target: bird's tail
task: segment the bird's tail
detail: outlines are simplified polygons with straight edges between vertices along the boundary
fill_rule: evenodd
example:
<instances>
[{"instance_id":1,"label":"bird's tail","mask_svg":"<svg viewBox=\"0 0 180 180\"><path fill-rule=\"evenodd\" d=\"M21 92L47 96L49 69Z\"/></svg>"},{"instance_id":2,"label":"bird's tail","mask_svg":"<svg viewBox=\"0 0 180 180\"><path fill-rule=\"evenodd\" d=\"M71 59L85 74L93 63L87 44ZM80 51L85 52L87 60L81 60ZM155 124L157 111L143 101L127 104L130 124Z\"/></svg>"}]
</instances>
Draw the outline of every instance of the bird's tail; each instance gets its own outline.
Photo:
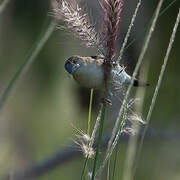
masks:
<instances>
[{"instance_id":1,"label":"bird's tail","mask_svg":"<svg viewBox=\"0 0 180 180\"><path fill-rule=\"evenodd\" d=\"M137 87L142 86L142 87L145 86L149 86L149 83L143 82L138 81L140 80L135 79L133 83L133 85Z\"/></svg>"}]
</instances>

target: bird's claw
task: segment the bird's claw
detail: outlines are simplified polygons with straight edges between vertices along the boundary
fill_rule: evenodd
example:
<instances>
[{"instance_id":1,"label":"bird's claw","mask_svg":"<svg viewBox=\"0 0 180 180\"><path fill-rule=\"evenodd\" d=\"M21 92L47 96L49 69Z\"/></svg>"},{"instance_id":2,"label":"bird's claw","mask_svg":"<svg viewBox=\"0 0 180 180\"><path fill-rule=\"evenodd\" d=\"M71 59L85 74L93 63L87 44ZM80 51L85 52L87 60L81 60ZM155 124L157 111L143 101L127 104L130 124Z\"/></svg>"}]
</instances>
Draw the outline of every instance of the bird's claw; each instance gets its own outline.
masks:
<instances>
[{"instance_id":1,"label":"bird's claw","mask_svg":"<svg viewBox=\"0 0 180 180\"><path fill-rule=\"evenodd\" d=\"M106 98L102 98L101 101L102 104L106 104L111 106L112 105L112 101L110 99Z\"/></svg>"}]
</instances>

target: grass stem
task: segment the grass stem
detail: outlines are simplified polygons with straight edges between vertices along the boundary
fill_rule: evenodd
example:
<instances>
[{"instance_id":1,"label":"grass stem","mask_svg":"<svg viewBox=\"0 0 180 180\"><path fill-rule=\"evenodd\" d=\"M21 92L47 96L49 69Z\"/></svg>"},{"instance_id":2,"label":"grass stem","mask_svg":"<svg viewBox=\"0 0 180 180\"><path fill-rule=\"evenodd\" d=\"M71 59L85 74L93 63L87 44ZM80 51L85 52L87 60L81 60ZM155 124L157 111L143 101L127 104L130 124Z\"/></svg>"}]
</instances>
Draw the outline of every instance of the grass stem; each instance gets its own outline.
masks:
<instances>
[{"instance_id":1,"label":"grass stem","mask_svg":"<svg viewBox=\"0 0 180 180\"><path fill-rule=\"evenodd\" d=\"M3 0L3 1L0 5L0 16L6 8L10 1L11 0Z\"/></svg>"},{"instance_id":2,"label":"grass stem","mask_svg":"<svg viewBox=\"0 0 180 180\"><path fill-rule=\"evenodd\" d=\"M141 126L138 122L134 121L132 123L132 129L135 130L136 133L132 136L129 137L127 150L126 151L126 156L125 160L123 173L122 180L131 180L133 176L134 172L133 171L133 167L135 162L136 156L137 147L138 141L139 133ZM143 114L142 113L144 106L144 99L146 91L146 88L139 88L138 90L137 88L136 95L134 95L138 98L139 97L141 97L139 103L135 105L135 110L141 114ZM140 77L144 77L143 80L145 82L146 82L149 68L149 61L147 61L143 71L144 72L146 73L142 73L142 71L140 71ZM119 145L118 143L117 147Z\"/></svg>"},{"instance_id":3,"label":"grass stem","mask_svg":"<svg viewBox=\"0 0 180 180\"><path fill-rule=\"evenodd\" d=\"M124 50L126 50L134 43L139 39L141 39L141 37L145 37L141 35L143 34L144 35L146 33L149 26L149 22L145 27L143 31L139 33L138 37L134 38L130 43L128 43L127 47L126 45ZM163 15L164 15L165 12L171 7L172 7L173 4L177 1L179 0L174 0L166 6L159 14L159 18L160 17ZM153 16L150 21L151 22L153 18Z\"/></svg>"},{"instance_id":4,"label":"grass stem","mask_svg":"<svg viewBox=\"0 0 180 180\"><path fill-rule=\"evenodd\" d=\"M88 122L87 135L90 136L91 121L92 109L93 95L93 88L91 88L90 93L90 100L89 107L88 118ZM83 170L81 176L81 180L85 179L85 175L86 169L88 162L89 157L87 156L84 163ZM87 146L91 147L90 146L90 143L88 142L87 141Z\"/></svg>"},{"instance_id":5,"label":"grass stem","mask_svg":"<svg viewBox=\"0 0 180 180\"><path fill-rule=\"evenodd\" d=\"M123 44L120 50L120 53L118 59L118 61L119 63L122 58L124 51L125 48L129 37L133 26L138 12L139 8L141 4L141 1L143 0L139 0L134 13L132 19L131 17L131 22L128 28L128 30L124 39Z\"/></svg>"},{"instance_id":6,"label":"grass stem","mask_svg":"<svg viewBox=\"0 0 180 180\"><path fill-rule=\"evenodd\" d=\"M106 116L106 111L107 105L105 102L102 106L102 112L100 122L98 137L97 147L95 157L93 169L92 176L91 180L94 180L95 179L95 175L98 161L100 149L102 137L104 125L104 121Z\"/></svg>"},{"instance_id":7,"label":"grass stem","mask_svg":"<svg viewBox=\"0 0 180 180\"><path fill-rule=\"evenodd\" d=\"M85 174L88 161L89 157L87 156L84 163L83 169L81 175L81 180L84 180L85 178Z\"/></svg>"},{"instance_id":8,"label":"grass stem","mask_svg":"<svg viewBox=\"0 0 180 180\"><path fill-rule=\"evenodd\" d=\"M49 25L47 29L45 31L40 34L40 36L33 46L29 53L22 64L20 66L10 81L5 90L0 98L0 110L3 108L13 90L14 90L21 78L23 78L24 75L30 67L35 60L49 38L52 34L56 26L56 21L53 20Z\"/></svg>"},{"instance_id":9,"label":"grass stem","mask_svg":"<svg viewBox=\"0 0 180 180\"><path fill-rule=\"evenodd\" d=\"M157 97L161 84L166 67L168 60L172 47L175 37L180 20L180 7L179 10L176 20L173 30L172 34L171 35L169 43L164 60L163 64L161 68L160 74L158 80L153 96L151 103L146 119L146 125L142 133L141 140L140 138L140 143L138 151L138 158L141 152L145 136L146 132L148 128L149 123L151 118L152 112L154 108Z\"/></svg>"},{"instance_id":10,"label":"grass stem","mask_svg":"<svg viewBox=\"0 0 180 180\"><path fill-rule=\"evenodd\" d=\"M88 126L87 133L89 137L90 134L91 123L92 109L93 95L93 88L91 88L90 93L90 99L89 108L88 121Z\"/></svg>"},{"instance_id":11,"label":"grass stem","mask_svg":"<svg viewBox=\"0 0 180 180\"><path fill-rule=\"evenodd\" d=\"M118 150L119 149L118 145L116 146L115 155L113 167L112 180L116 180L115 179L116 165L117 164Z\"/></svg>"}]
</instances>

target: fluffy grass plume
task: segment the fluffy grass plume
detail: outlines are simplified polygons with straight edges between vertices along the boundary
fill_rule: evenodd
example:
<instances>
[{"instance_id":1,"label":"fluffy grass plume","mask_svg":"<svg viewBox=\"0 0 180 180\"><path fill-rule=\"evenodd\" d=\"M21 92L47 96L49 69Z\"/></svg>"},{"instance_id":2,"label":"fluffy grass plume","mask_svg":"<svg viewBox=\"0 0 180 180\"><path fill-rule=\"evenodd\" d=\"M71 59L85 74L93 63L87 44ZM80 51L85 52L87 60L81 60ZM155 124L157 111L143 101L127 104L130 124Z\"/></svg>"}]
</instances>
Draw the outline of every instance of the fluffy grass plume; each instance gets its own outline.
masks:
<instances>
[{"instance_id":1,"label":"fluffy grass plume","mask_svg":"<svg viewBox=\"0 0 180 180\"><path fill-rule=\"evenodd\" d=\"M76 1L69 2L64 0L52 0L53 13L56 19L64 21L66 25L66 30L68 30L73 33L76 37L83 41L88 47L91 46L96 46L96 48L99 44L99 38L98 34L95 30L94 26L89 22L89 19L87 14L83 12L82 8L80 7L79 6Z\"/></svg>"}]
</instances>

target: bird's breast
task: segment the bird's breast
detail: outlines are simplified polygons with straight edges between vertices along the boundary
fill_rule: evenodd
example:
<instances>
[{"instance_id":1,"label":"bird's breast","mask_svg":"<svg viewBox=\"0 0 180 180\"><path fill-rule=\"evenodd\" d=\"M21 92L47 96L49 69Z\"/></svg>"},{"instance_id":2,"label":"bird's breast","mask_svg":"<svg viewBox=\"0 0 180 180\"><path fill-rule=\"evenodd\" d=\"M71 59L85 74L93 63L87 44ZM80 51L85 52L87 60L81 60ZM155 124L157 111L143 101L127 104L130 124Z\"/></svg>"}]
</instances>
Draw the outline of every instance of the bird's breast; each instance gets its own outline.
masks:
<instances>
[{"instance_id":1,"label":"bird's breast","mask_svg":"<svg viewBox=\"0 0 180 180\"><path fill-rule=\"evenodd\" d=\"M90 88L99 89L103 87L104 78L104 74L102 66L98 66L97 64L93 63L94 64L89 64L78 69L73 75L74 79L81 85L85 87Z\"/></svg>"}]
</instances>

